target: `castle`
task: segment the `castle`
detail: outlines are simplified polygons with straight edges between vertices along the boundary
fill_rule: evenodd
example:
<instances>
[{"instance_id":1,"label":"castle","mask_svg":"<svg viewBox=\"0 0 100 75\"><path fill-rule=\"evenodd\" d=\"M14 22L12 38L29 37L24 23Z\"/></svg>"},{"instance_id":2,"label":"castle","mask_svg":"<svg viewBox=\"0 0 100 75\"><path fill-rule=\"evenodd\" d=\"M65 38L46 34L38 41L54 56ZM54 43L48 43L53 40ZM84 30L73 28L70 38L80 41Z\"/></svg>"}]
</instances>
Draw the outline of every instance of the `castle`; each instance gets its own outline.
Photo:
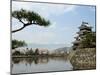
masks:
<instances>
[{"instance_id":1,"label":"castle","mask_svg":"<svg viewBox=\"0 0 100 75\"><path fill-rule=\"evenodd\" d=\"M86 22L82 22L81 26L79 28L79 32L77 32L78 36L74 37L76 39L73 43L73 50L77 50L75 49L80 48L80 44L82 40L83 39L85 34L92 31L92 27Z\"/></svg>"}]
</instances>

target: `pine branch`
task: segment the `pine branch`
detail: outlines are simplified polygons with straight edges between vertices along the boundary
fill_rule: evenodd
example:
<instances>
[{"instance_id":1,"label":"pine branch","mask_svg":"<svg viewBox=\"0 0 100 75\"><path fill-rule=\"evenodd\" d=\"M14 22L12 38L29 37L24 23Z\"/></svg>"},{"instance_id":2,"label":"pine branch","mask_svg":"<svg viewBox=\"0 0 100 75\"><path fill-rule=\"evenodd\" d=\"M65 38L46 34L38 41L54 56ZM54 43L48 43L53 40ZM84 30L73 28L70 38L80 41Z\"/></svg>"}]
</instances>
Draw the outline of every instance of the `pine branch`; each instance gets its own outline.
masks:
<instances>
[{"instance_id":1,"label":"pine branch","mask_svg":"<svg viewBox=\"0 0 100 75\"><path fill-rule=\"evenodd\" d=\"M23 27L20 28L12 31L12 33L14 33L23 29L28 26L33 24L36 25L38 24L36 23L28 23L26 24L22 23L24 24Z\"/></svg>"},{"instance_id":2,"label":"pine branch","mask_svg":"<svg viewBox=\"0 0 100 75\"><path fill-rule=\"evenodd\" d=\"M27 26L24 26L20 28L12 31L12 33L14 33L21 30L25 28Z\"/></svg>"}]
</instances>

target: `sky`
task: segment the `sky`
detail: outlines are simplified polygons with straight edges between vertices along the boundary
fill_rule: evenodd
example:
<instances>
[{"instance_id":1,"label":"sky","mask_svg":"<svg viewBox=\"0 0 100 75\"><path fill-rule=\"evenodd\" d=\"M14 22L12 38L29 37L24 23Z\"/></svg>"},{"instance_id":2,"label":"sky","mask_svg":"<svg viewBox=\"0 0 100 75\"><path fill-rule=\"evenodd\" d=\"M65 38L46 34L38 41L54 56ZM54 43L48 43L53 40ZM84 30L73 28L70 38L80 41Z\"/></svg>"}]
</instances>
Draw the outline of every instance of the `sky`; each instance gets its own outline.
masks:
<instances>
[{"instance_id":1,"label":"sky","mask_svg":"<svg viewBox=\"0 0 100 75\"><path fill-rule=\"evenodd\" d=\"M17 10L19 10L23 8L23 9L36 12L37 13L43 17L47 20L50 20L51 24L50 26L46 27L36 25L32 25L27 27L20 31L15 33L12 33L12 39L23 40L29 44L33 43L34 44L61 44L65 45L69 47L72 46L72 42L76 39L73 38L78 35L75 33L79 31L78 27L81 25L82 21L88 22L90 26L94 27L93 28L93 31L95 31L95 6L90 6L76 5L60 4L54 4L42 3L26 2L19 2L13 1L12 4L12 11ZM21 27L22 26L22 22L21 24L17 19L13 18L12 19L12 30L14 30Z\"/></svg>"}]
</instances>

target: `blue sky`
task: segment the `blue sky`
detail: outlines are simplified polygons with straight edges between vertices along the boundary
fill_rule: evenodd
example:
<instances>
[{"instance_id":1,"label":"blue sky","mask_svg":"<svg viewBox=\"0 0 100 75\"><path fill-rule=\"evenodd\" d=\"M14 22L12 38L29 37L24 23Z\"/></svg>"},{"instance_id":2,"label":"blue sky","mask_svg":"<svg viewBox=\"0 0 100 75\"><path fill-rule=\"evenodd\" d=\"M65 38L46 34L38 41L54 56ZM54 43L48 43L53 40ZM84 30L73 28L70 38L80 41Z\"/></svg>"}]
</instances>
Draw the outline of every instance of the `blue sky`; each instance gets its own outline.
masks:
<instances>
[{"instance_id":1,"label":"blue sky","mask_svg":"<svg viewBox=\"0 0 100 75\"><path fill-rule=\"evenodd\" d=\"M93 6L85 6L73 5L53 4L40 3L24 2L14 2L13 0L12 5L12 11L16 10L20 10L22 8L27 10L34 11L41 15L43 17L48 20L50 20L51 24L49 27L43 27L34 25L27 27L21 31L17 32L12 34L12 37L13 39L24 40L28 43L41 44L65 44L67 46L71 46L73 41L74 41L74 37L77 36L76 33L77 32L79 31L78 28L81 24L83 20L84 21L85 21L89 23L93 28L94 31L95 29L95 7ZM13 18L12 19L12 30L19 28L19 27L23 25L17 20Z\"/></svg>"}]
</instances>

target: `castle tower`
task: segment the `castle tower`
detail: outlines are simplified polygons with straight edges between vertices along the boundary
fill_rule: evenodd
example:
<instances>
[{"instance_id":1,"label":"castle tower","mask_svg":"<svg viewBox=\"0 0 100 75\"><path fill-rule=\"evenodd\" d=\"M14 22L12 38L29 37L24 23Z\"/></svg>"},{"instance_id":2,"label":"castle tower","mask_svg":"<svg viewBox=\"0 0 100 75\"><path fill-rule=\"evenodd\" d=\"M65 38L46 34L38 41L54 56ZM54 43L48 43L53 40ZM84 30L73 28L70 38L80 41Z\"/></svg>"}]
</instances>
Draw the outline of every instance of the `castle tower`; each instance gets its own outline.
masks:
<instances>
[{"instance_id":1,"label":"castle tower","mask_svg":"<svg viewBox=\"0 0 100 75\"><path fill-rule=\"evenodd\" d=\"M73 47L74 51L75 49L80 47L80 43L82 39L83 37L84 39L84 35L87 33L92 31L92 27L86 22L82 22L81 26L79 28L79 32L77 32L78 36L74 37L76 39L73 43Z\"/></svg>"}]
</instances>

